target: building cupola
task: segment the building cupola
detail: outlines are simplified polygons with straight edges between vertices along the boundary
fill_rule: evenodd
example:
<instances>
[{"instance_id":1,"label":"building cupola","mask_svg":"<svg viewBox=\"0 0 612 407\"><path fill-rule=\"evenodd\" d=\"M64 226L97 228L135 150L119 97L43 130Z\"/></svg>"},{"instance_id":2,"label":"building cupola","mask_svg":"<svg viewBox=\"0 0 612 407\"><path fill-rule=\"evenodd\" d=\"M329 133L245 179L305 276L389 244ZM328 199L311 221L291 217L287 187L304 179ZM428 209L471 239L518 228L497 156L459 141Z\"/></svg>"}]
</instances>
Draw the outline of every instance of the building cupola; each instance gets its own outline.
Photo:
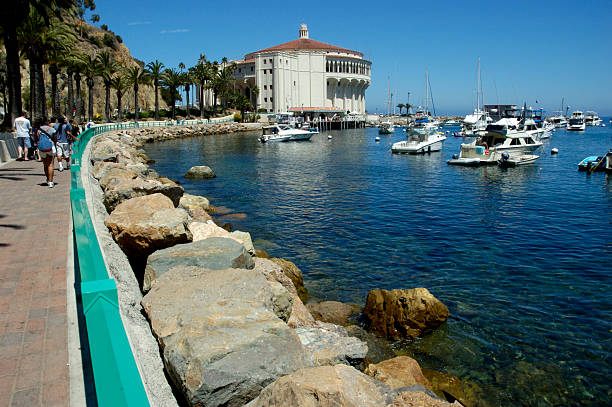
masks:
<instances>
[{"instance_id":1,"label":"building cupola","mask_svg":"<svg viewBox=\"0 0 612 407\"><path fill-rule=\"evenodd\" d=\"M302 39L308 39L309 37L308 29L306 24L301 24L299 32L299 38Z\"/></svg>"}]
</instances>

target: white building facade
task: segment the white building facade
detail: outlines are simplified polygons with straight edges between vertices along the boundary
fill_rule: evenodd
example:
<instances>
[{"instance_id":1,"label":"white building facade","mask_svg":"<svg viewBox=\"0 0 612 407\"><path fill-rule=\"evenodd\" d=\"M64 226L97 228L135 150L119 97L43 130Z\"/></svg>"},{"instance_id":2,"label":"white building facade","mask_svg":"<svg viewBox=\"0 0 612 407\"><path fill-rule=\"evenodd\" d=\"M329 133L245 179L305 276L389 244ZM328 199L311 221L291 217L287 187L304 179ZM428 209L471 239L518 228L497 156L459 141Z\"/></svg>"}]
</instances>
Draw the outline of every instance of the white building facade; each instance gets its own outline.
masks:
<instances>
[{"instance_id":1,"label":"white building facade","mask_svg":"<svg viewBox=\"0 0 612 407\"><path fill-rule=\"evenodd\" d=\"M311 112L336 112L365 114L365 92L370 84L371 72L371 62L364 59L362 53L346 49L309 39L308 27L302 23L299 32L299 39L245 55L243 60L233 61L237 67L234 73L237 88L251 100L258 108L273 113L292 111ZM259 91L256 96L251 91L256 85Z\"/></svg>"}]
</instances>

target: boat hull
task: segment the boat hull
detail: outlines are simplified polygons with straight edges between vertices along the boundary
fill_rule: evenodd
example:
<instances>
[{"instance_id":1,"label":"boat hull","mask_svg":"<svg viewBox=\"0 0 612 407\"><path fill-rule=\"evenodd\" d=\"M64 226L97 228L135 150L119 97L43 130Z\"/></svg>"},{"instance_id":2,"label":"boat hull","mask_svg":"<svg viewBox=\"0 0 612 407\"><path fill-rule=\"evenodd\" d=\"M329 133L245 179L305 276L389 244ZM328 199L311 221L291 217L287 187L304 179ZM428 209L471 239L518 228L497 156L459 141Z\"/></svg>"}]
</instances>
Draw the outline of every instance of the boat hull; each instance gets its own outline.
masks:
<instances>
[{"instance_id":1,"label":"boat hull","mask_svg":"<svg viewBox=\"0 0 612 407\"><path fill-rule=\"evenodd\" d=\"M415 155L440 151L443 147L443 143L446 138L445 136L443 137L439 137L434 140L426 141L418 143L411 143L407 141L404 141L396 143L392 146L392 152L400 154L411 154Z\"/></svg>"}]
</instances>

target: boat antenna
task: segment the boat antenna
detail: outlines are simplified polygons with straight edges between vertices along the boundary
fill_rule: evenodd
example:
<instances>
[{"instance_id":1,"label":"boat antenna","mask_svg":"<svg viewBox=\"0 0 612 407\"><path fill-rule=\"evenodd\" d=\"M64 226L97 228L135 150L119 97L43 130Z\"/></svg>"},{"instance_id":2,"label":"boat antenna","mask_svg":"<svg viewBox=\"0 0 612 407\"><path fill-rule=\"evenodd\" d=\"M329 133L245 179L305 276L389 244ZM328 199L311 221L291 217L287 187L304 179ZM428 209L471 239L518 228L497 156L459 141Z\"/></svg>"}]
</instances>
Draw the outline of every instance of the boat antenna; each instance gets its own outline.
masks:
<instances>
[{"instance_id":1,"label":"boat antenna","mask_svg":"<svg viewBox=\"0 0 612 407\"><path fill-rule=\"evenodd\" d=\"M435 104L434 102L433 95L430 84L429 79L428 72L427 74L427 85L429 89L429 91L431 98L432 105L434 116L436 116Z\"/></svg>"}]
</instances>

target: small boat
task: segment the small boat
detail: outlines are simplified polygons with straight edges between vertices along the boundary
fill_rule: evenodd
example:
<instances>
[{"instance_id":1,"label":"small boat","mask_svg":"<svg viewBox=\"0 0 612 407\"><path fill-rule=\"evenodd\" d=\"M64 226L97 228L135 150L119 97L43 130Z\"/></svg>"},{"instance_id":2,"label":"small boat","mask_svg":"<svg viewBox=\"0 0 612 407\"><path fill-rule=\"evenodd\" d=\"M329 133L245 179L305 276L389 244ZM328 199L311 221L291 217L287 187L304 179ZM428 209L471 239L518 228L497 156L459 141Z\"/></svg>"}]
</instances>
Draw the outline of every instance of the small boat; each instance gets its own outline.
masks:
<instances>
[{"instance_id":1,"label":"small boat","mask_svg":"<svg viewBox=\"0 0 612 407\"><path fill-rule=\"evenodd\" d=\"M451 165L462 166L476 167L480 166L480 159L478 158L464 158L460 157L456 154L454 154L452 159L448 160L447 159L447 164Z\"/></svg>"},{"instance_id":2,"label":"small boat","mask_svg":"<svg viewBox=\"0 0 612 407\"><path fill-rule=\"evenodd\" d=\"M379 130L379 134L390 134L394 132L394 124L391 122L382 122L380 125Z\"/></svg>"},{"instance_id":3,"label":"small boat","mask_svg":"<svg viewBox=\"0 0 612 407\"><path fill-rule=\"evenodd\" d=\"M563 116L562 111L556 111L555 113L554 111L552 116L546 118L545 121L551 124L556 128L565 128L567 125L567 119Z\"/></svg>"},{"instance_id":4,"label":"small boat","mask_svg":"<svg viewBox=\"0 0 612 407\"><path fill-rule=\"evenodd\" d=\"M574 111L566 126L566 130L571 131L584 131L586 127L583 112L581 111Z\"/></svg>"},{"instance_id":5,"label":"small boat","mask_svg":"<svg viewBox=\"0 0 612 407\"><path fill-rule=\"evenodd\" d=\"M391 149L393 153L397 153L420 154L441 151L444 140L446 140L446 136L442 133L437 132L433 132L428 134L413 133L408 140L397 142L393 144Z\"/></svg>"},{"instance_id":6,"label":"small boat","mask_svg":"<svg viewBox=\"0 0 612 407\"><path fill-rule=\"evenodd\" d=\"M605 171L608 173L612 173L612 150L611 150L606 154L606 158Z\"/></svg>"},{"instance_id":7,"label":"small boat","mask_svg":"<svg viewBox=\"0 0 612 407\"><path fill-rule=\"evenodd\" d=\"M263 134L258 140L263 143L272 142L279 142L296 141L309 140L314 133L306 130L298 129L293 128L288 125L276 125L263 127Z\"/></svg>"},{"instance_id":8,"label":"small boat","mask_svg":"<svg viewBox=\"0 0 612 407\"><path fill-rule=\"evenodd\" d=\"M582 160L578 165L578 171L597 172L601 172L606 171L607 160L608 162L607 156L589 156Z\"/></svg>"},{"instance_id":9,"label":"small boat","mask_svg":"<svg viewBox=\"0 0 612 407\"><path fill-rule=\"evenodd\" d=\"M498 160L498 165L503 168L507 168L534 163L539 157L538 155L528 154L512 157L506 152L503 152L500 160Z\"/></svg>"},{"instance_id":10,"label":"small boat","mask_svg":"<svg viewBox=\"0 0 612 407\"><path fill-rule=\"evenodd\" d=\"M602 121L596 112L592 111L587 111L585 115L584 120L586 126L599 126L602 122Z\"/></svg>"},{"instance_id":11,"label":"small boat","mask_svg":"<svg viewBox=\"0 0 612 407\"><path fill-rule=\"evenodd\" d=\"M460 122L455 120L450 119L442 123L442 127L460 127L461 125L461 123Z\"/></svg>"}]
</instances>

